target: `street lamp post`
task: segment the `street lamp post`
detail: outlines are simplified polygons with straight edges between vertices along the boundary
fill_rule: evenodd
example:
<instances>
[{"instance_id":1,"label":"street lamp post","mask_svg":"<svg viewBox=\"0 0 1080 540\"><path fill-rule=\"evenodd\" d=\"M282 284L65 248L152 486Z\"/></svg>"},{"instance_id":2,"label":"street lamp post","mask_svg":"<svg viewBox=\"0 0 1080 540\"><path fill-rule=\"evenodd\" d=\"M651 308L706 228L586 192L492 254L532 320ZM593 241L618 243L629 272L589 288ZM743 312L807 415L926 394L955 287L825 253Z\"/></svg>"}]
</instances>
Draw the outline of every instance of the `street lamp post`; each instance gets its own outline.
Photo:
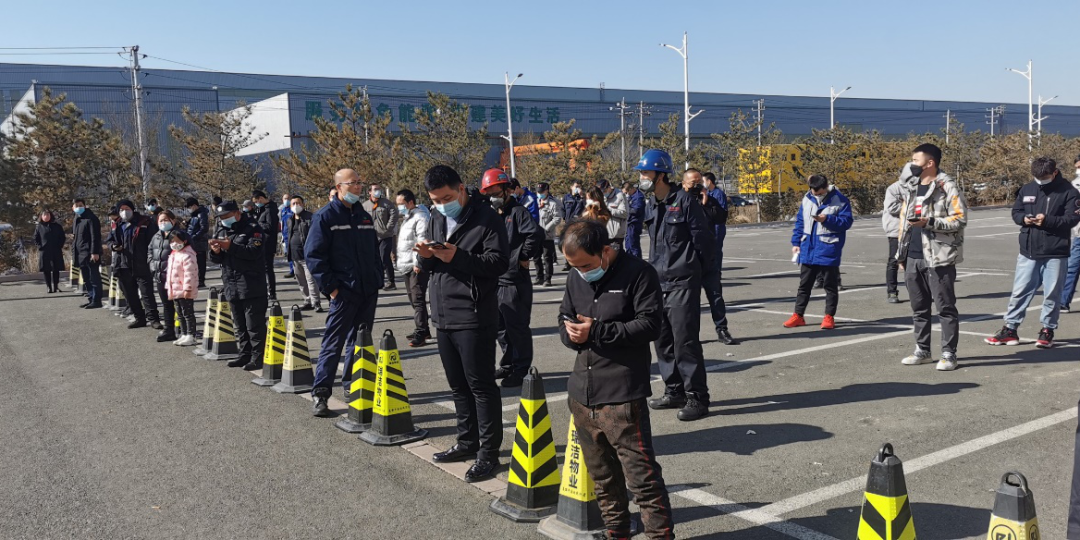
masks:
<instances>
[{"instance_id":1,"label":"street lamp post","mask_svg":"<svg viewBox=\"0 0 1080 540\"><path fill-rule=\"evenodd\" d=\"M837 98L845 92L851 89L851 85L838 92L834 92L834 87L830 87L830 131L831 133L835 128L835 123L834 104ZM832 134L830 133L830 143L831 145L834 141Z\"/></svg>"},{"instance_id":2,"label":"street lamp post","mask_svg":"<svg viewBox=\"0 0 1080 540\"><path fill-rule=\"evenodd\" d=\"M1033 108L1033 92L1032 61L1029 60L1026 71L1020 71L1015 69L1007 68L1007 70L1017 73L1024 77L1028 80L1028 86L1029 96L1028 103L1029 107L1028 116L1029 123L1028 144L1028 150L1031 150L1035 118Z\"/></svg>"},{"instance_id":3,"label":"street lamp post","mask_svg":"<svg viewBox=\"0 0 1080 540\"><path fill-rule=\"evenodd\" d=\"M692 114L690 111L688 87L688 64L687 41L687 33L684 32L682 47L678 48L667 44L660 44L660 46L669 48L680 54L684 61L684 120L685 142L685 148L687 159L683 168L689 168L690 134L690 121L703 112L702 110Z\"/></svg>"},{"instance_id":4,"label":"street lamp post","mask_svg":"<svg viewBox=\"0 0 1080 540\"><path fill-rule=\"evenodd\" d=\"M1040 94L1038 97L1038 105L1036 117L1036 125L1037 135L1041 146L1041 123L1046 117L1043 116L1041 112L1042 107L1057 97L1059 97L1056 95L1045 100L1042 99Z\"/></svg>"},{"instance_id":5,"label":"street lamp post","mask_svg":"<svg viewBox=\"0 0 1080 540\"><path fill-rule=\"evenodd\" d=\"M508 135L503 137L508 141L509 149L511 172L511 178L516 177L515 156L514 149L512 123L512 113L510 103L510 90L516 81L523 76L522 72L518 74L512 82L509 78L508 72L505 72L505 83Z\"/></svg>"}]
</instances>

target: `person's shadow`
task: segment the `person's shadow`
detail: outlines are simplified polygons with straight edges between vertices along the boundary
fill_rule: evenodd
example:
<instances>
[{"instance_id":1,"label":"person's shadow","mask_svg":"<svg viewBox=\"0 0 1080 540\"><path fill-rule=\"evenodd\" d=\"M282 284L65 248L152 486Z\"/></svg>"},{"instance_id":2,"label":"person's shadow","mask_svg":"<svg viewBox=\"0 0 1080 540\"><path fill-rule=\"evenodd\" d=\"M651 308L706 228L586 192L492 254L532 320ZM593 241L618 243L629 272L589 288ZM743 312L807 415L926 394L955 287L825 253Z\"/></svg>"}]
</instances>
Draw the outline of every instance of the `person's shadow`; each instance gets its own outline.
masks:
<instances>
[{"instance_id":1,"label":"person's shadow","mask_svg":"<svg viewBox=\"0 0 1080 540\"><path fill-rule=\"evenodd\" d=\"M748 414L819 407L850 403L885 400L907 397L920 397L951 394L981 386L974 383L945 383L935 384L894 382L852 384L838 389L833 389L725 400L714 402L712 406L721 408L720 413L726 415Z\"/></svg>"},{"instance_id":2,"label":"person's shadow","mask_svg":"<svg viewBox=\"0 0 1080 540\"><path fill-rule=\"evenodd\" d=\"M695 431L654 436L654 446L658 455L669 455L719 451L742 455L751 455L760 450L795 443L822 440L833 437L833 434L817 426L792 423L778 424L745 424L714 427Z\"/></svg>"}]
</instances>

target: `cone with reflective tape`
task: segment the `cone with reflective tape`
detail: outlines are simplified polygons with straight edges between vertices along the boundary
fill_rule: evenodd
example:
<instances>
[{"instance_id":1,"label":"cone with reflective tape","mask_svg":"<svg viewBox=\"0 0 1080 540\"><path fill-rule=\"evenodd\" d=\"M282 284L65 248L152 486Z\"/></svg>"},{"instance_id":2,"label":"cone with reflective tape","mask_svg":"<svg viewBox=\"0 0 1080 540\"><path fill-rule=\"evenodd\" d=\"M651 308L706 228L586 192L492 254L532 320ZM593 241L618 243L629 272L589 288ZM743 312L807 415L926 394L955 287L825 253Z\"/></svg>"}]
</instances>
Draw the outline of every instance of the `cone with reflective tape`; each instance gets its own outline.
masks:
<instances>
[{"instance_id":1,"label":"cone with reflective tape","mask_svg":"<svg viewBox=\"0 0 1080 540\"><path fill-rule=\"evenodd\" d=\"M111 277L114 284L114 301L110 309L114 311L114 315L121 316L126 308L128 307L128 303L120 286L119 277L115 274Z\"/></svg>"},{"instance_id":2,"label":"cone with reflective tape","mask_svg":"<svg viewBox=\"0 0 1080 540\"><path fill-rule=\"evenodd\" d=\"M70 266L69 277L69 284L70 288L74 290L79 288L82 284L81 273L81 269L72 262Z\"/></svg>"},{"instance_id":3,"label":"cone with reflective tape","mask_svg":"<svg viewBox=\"0 0 1080 540\"><path fill-rule=\"evenodd\" d=\"M1038 526L1033 495L1028 486L1026 478L1018 472L1008 472L1002 478L1001 486L997 490L987 538L989 540L1039 540L1041 536Z\"/></svg>"},{"instance_id":4,"label":"cone with reflective tape","mask_svg":"<svg viewBox=\"0 0 1080 540\"><path fill-rule=\"evenodd\" d=\"M278 393L302 393L311 391L314 380L303 319L299 306L293 305L287 325L286 343L285 347L280 381L271 388Z\"/></svg>"},{"instance_id":5,"label":"cone with reflective tape","mask_svg":"<svg viewBox=\"0 0 1080 540\"><path fill-rule=\"evenodd\" d=\"M283 314L279 303L275 301L271 305L271 312L267 321L267 331L263 357L263 364L261 376L250 381L259 386L272 386L280 382L287 338Z\"/></svg>"},{"instance_id":6,"label":"cone with reflective tape","mask_svg":"<svg viewBox=\"0 0 1080 540\"><path fill-rule=\"evenodd\" d=\"M116 310L117 296L117 284L116 277L110 270L107 274L108 278L108 287L106 299L106 308L110 311Z\"/></svg>"},{"instance_id":7,"label":"cone with reflective tape","mask_svg":"<svg viewBox=\"0 0 1080 540\"><path fill-rule=\"evenodd\" d=\"M203 357L207 360L230 360L238 358L238 348L236 340L230 303L224 298L224 294L220 294L216 312L216 319L213 331L213 343L208 353Z\"/></svg>"},{"instance_id":8,"label":"cone with reflective tape","mask_svg":"<svg viewBox=\"0 0 1080 540\"><path fill-rule=\"evenodd\" d=\"M536 522L555 511L559 498L560 478L551 425L542 378L534 366L524 378L517 421L506 495L493 501L489 509L516 522Z\"/></svg>"},{"instance_id":9,"label":"cone with reflective tape","mask_svg":"<svg viewBox=\"0 0 1080 540\"><path fill-rule=\"evenodd\" d=\"M216 287L210 287L209 294L204 321L201 344L192 352L198 356L203 356L207 354L212 350L214 341L213 337L217 319L217 313L219 298L219 293Z\"/></svg>"},{"instance_id":10,"label":"cone with reflective tape","mask_svg":"<svg viewBox=\"0 0 1080 540\"><path fill-rule=\"evenodd\" d=\"M572 540L602 537L606 530L596 498L594 483L587 470L574 421L571 415L556 514L541 520L537 530L545 536L558 540Z\"/></svg>"},{"instance_id":11,"label":"cone with reflective tape","mask_svg":"<svg viewBox=\"0 0 1080 540\"><path fill-rule=\"evenodd\" d=\"M375 352L371 332L365 327L361 327L358 334L358 342L344 369L344 386L349 407L347 415L335 423L335 427L349 433L362 433L370 428L372 421L377 368Z\"/></svg>"},{"instance_id":12,"label":"cone with reflective tape","mask_svg":"<svg viewBox=\"0 0 1080 540\"><path fill-rule=\"evenodd\" d=\"M360 435L360 439L376 446L399 445L422 439L427 436L427 430L415 428L412 420L410 404L395 338L391 330L386 330L381 340L376 373L376 383L371 428Z\"/></svg>"},{"instance_id":13,"label":"cone with reflective tape","mask_svg":"<svg viewBox=\"0 0 1080 540\"><path fill-rule=\"evenodd\" d=\"M894 455L892 444L886 443L871 462L857 536L857 540L916 540L916 534L901 460Z\"/></svg>"}]
</instances>

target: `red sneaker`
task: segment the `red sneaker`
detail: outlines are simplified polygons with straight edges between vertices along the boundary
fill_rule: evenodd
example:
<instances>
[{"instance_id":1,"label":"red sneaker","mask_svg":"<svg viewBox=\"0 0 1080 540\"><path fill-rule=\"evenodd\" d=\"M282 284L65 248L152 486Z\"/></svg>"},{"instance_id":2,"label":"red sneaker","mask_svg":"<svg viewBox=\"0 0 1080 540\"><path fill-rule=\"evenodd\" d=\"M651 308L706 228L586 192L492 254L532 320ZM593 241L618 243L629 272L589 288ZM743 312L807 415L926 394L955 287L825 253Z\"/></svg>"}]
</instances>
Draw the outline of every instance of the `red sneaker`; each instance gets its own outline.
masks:
<instances>
[{"instance_id":1,"label":"red sneaker","mask_svg":"<svg viewBox=\"0 0 1080 540\"><path fill-rule=\"evenodd\" d=\"M797 314L793 314L783 325L784 327L789 328L793 328L807 325L803 316Z\"/></svg>"},{"instance_id":2,"label":"red sneaker","mask_svg":"<svg viewBox=\"0 0 1080 540\"><path fill-rule=\"evenodd\" d=\"M833 315L825 315L821 325L821 329L832 330L830 329L835 329L835 323Z\"/></svg>"}]
</instances>

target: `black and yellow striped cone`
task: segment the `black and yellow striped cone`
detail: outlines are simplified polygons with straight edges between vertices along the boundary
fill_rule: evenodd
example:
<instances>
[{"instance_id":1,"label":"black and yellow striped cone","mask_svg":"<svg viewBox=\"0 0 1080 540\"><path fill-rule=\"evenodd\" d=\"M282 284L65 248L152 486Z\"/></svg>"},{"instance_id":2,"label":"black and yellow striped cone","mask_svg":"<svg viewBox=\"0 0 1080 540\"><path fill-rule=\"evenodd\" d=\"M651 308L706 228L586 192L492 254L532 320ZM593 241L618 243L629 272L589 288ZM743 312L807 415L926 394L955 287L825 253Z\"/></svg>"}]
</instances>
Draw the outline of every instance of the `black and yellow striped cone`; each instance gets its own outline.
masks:
<instances>
[{"instance_id":1,"label":"black and yellow striped cone","mask_svg":"<svg viewBox=\"0 0 1080 540\"><path fill-rule=\"evenodd\" d=\"M1041 536L1038 526L1033 494L1029 488L1025 477L1018 472L1008 472L1002 478L1001 486L997 490L987 538L989 540L1040 540ZM1010 481L1011 477L1015 477L1015 481Z\"/></svg>"},{"instance_id":2,"label":"black and yellow striped cone","mask_svg":"<svg viewBox=\"0 0 1080 540\"><path fill-rule=\"evenodd\" d=\"M213 361L224 360L230 360L238 358L238 346L236 341L230 303L220 294L217 306L217 314L213 332L213 343L208 353L204 355L204 359Z\"/></svg>"},{"instance_id":3,"label":"black and yellow striped cone","mask_svg":"<svg viewBox=\"0 0 1080 540\"><path fill-rule=\"evenodd\" d=\"M301 393L311 391L314 380L302 315L299 306L293 305L287 325L286 343L280 381L271 388L278 393Z\"/></svg>"},{"instance_id":4,"label":"black and yellow striped cone","mask_svg":"<svg viewBox=\"0 0 1080 540\"><path fill-rule=\"evenodd\" d=\"M506 495L493 501L489 509L516 522L537 522L554 511L559 498L560 478L551 425L542 378L534 366L524 378L517 421Z\"/></svg>"},{"instance_id":5,"label":"black and yellow striped cone","mask_svg":"<svg viewBox=\"0 0 1080 540\"><path fill-rule=\"evenodd\" d=\"M411 414L411 409L400 361L400 356L392 330L386 330L381 341L376 372L376 385L371 428L360 435L359 439L376 446L399 445L422 439L427 436L427 431L414 427Z\"/></svg>"},{"instance_id":6,"label":"black and yellow striped cone","mask_svg":"<svg viewBox=\"0 0 1080 540\"><path fill-rule=\"evenodd\" d=\"M541 520L537 529L541 534L557 540L602 537L606 530L596 499L594 483L585 464L573 417L571 415L556 514Z\"/></svg>"},{"instance_id":7,"label":"black and yellow striped cone","mask_svg":"<svg viewBox=\"0 0 1080 540\"><path fill-rule=\"evenodd\" d=\"M261 376L250 381L259 386L272 386L280 382L284 360L284 354L286 346L286 335L284 318L279 303L275 301L271 305L271 313L268 317L266 339L263 356L263 364Z\"/></svg>"},{"instance_id":8,"label":"black and yellow striped cone","mask_svg":"<svg viewBox=\"0 0 1080 540\"><path fill-rule=\"evenodd\" d=\"M198 356L203 356L207 354L212 350L214 341L213 336L216 326L219 295L217 288L211 287L209 290L209 294L203 328L201 344L195 349L193 353Z\"/></svg>"},{"instance_id":9,"label":"black and yellow striped cone","mask_svg":"<svg viewBox=\"0 0 1080 540\"><path fill-rule=\"evenodd\" d=\"M76 290L82 285L81 270L80 268L72 263L70 267L69 276L69 285L71 289Z\"/></svg>"},{"instance_id":10,"label":"black and yellow striped cone","mask_svg":"<svg viewBox=\"0 0 1080 540\"><path fill-rule=\"evenodd\" d=\"M871 462L857 536L857 540L916 540L916 533L901 460L894 455L892 444L886 443Z\"/></svg>"},{"instance_id":11,"label":"black and yellow striped cone","mask_svg":"<svg viewBox=\"0 0 1080 540\"><path fill-rule=\"evenodd\" d=\"M335 427L349 433L360 433L369 429L372 422L377 369L375 352L371 332L365 327L361 327L358 333L358 342L344 369L346 396L349 406L347 416L335 422Z\"/></svg>"},{"instance_id":12,"label":"black and yellow striped cone","mask_svg":"<svg viewBox=\"0 0 1080 540\"><path fill-rule=\"evenodd\" d=\"M109 273L107 299L107 309L110 311L115 311L117 307L118 285L116 277L111 271Z\"/></svg>"}]
</instances>

